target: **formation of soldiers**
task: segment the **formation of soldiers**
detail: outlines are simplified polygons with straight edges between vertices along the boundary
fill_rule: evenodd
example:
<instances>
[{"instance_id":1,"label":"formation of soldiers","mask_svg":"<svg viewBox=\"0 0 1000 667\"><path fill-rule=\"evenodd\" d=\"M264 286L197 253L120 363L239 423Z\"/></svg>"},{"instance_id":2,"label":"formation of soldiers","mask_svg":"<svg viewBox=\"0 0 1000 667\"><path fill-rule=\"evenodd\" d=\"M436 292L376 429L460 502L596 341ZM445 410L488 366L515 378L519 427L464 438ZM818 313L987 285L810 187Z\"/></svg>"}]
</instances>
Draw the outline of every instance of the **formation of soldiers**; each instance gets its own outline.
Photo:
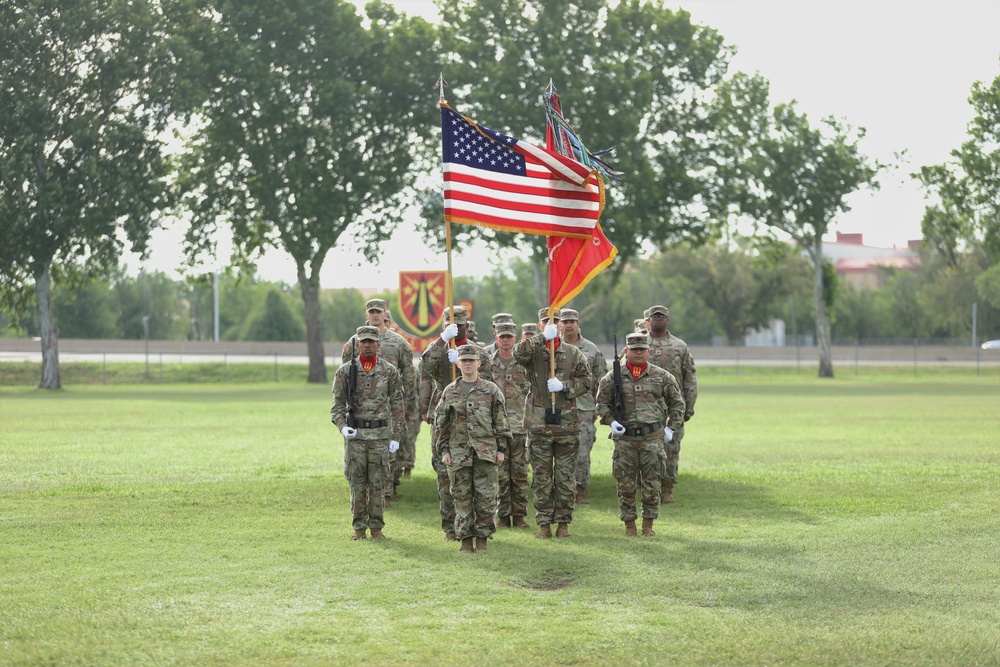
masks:
<instances>
[{"instance_id":1,"label":"formation of soldiers","mask_svg":"<svg viewBox=\"0 0 1000 667\"><path fill-rule=\"evenodd\" d=\"M539 309L538 322L517 326L509 313L497 313L492 319L494 341L488 346L479 343L464 305L445 310L440 335L423 353L415 370L412 347L390 327L391 317L385 300L373 299L366 304L366 322L344 348L342 365L334 377L331 418L345 439L345 475L350 482L354 540L384 538L384 509L397 499L400 480L410 476L415 462L415 445L422 421L431 424L431 464L436 474L441 524L446 540L461 541L460 553L486 552L488 541L498 528L526 528L530 483L538 539L569 538L575 506L589 504L592 450L596 437L596 421L610 427L613 444L612 467L626 537L638 536L637 519L642 518L641 535L652 536L661 503L673 503L684 424L692 418L698 393L695 363L684 341L668 333L669 309L658 304L648 309L626 337L622 361L609 365L599 348L581 335L580 313L567 307L549 317L548 308Z\"/></svg>"}]
</instances>

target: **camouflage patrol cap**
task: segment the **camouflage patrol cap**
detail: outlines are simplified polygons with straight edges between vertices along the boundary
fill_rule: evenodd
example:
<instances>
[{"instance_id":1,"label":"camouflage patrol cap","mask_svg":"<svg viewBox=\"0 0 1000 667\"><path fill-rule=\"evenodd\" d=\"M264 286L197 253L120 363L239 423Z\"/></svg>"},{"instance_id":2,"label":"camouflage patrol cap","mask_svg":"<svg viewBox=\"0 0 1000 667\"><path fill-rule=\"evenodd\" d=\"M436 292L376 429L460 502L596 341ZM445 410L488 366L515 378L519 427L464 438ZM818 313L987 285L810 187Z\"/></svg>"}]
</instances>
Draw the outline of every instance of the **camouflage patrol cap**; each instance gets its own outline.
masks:
<instances>
[{"instance_id":1,"label":"camouflage patrol cap","mask_svg":"<svg viewBox=\"0 0 1000 667\"><path fill-rule=\"evenodd\" d=\"M579 312L575 309L563 308L559 313L559 319L562 321L575 321L579 322L580 320Z\"/></svg>"},{"instance_id":2,"label":"camouflage patrol cap","mask_svg":"<svg viewBox=\"0 0 1000 667\"><path fill-rule=\"evenodd\" d=\"M497 313L492 316L492 323L494 327L502 323L514 323L513 315L509 313Z\"/></svg>"},{"instance_id":3,"label":"camouflage patrol cap","mask_svg":"<svg viewBox=\"0 0 1000 667\"><path fill-rule=\"evenodd\" d=\"M669 310L666 306L658 305L654 305L646 310L644 314L647 319L654 314L659 314L669 318Z\"/></svg>"},{"instance_id":4,"label":"camouflage patrol cap","mask_svg":"<svg viewBox=\"0 0 1000 667\"><path fill-rule=\"evenodd\" d=\"M379 341L379 332L378 328L371 326L362 326L357 328L356 333L357 340L368 340Z\"/></svg>"},{"instance_id":5,"label":"camouflage patrol cap","mask_svg":"<svg viewBox=\"0 0 1000 667\"><path fill-rule=\"evenodd\" d=\"M374 310L381 311L385 312L388 308L387 304L385 300L376 298L368 300L366 304L366 312Z\"/></svg>"},{"instance_id":6,"label":"camouflage patrol cap","mask_svg":"<svg viewBox=\"0 0 1000 667\"><path fill-rule=\"evenodd\" d=\"M507 335L516 337L517 331L516 325L512 322L501 322L496 325L496 337Z\"/></svg>"},{"instance_id":7,"label":"camouflage patrol cap","mask_svg":"<svg viewBox=\"0 0 1000 667\"><path fill-rule=\"evenodd\" d=\"M476 325L474 321L472 320L467 320L467 325L468 331L472 332L476 332Z\"/></svg>"},{"instance_id":8,"label":"camouflage patrol cap","mask_svg":"<svg viewBox=\"0 0 1000 667\"><path fill-rule=\"evenodd\" d=\"M454 320L456 324L466 324L468 321L468 310L466 306L458 305L453 307L454 315ZM442 318L442 325L447 326L451 321L450 315L451 309L446 307L443 311Z\"/></svg>"},{"instance_id":9,"label":"camouflage patrol cap","mask_svg":"<svg viewBox=\"0 0 1000 667\"><path fill-rule=\"evenodd\" d=\"M538 310L538 321L546 321L549 319L548 315L549 309L548 307L544 307ZM558 310L555 313L553 320L560 321L560 314Z\"/></svg>"},{"instance_id":10,"label":"camouflage patrol cap","mask_svg":"<svg viewBox=\"0 0 1000 667\"><path fill-rule=\"evenodd\" d=\"M630 333L626 335L626 347L631 349L646 348L650 347L647 335L643 333Z\"/></svg>"},{"instance_id":11,"label":"camouflage patrol cap","mask_svg":"<svg viewBox=\"0 0 1000 667\"><path fill-rule=\"evenodd\" d=\"M645 320L645 318L636 318L634 321L634 328L638 329L642 327Z\"/></svg>"},{"instance_id":12,"label":"camouflage patrol cap","mask_svg":"<svg viewBox=\"0 0 1000 667\"><path fill-rule=\"evenodd\" d=\"M521 327L522 334L530 334L535 335L539 333L537 323L523 323Z\"/></svg>"},{"instance_id":13,"label":"camouflage patrol cap","mask_svg":"<svg viewBox=\"0 0 1000 667\"><path fill-rule=\"evenodd\" d=\"M458 360L480 360L480 352L482 348L475 344L468 343L457 348L458 356Z\"/></svg>"}]
</instances>

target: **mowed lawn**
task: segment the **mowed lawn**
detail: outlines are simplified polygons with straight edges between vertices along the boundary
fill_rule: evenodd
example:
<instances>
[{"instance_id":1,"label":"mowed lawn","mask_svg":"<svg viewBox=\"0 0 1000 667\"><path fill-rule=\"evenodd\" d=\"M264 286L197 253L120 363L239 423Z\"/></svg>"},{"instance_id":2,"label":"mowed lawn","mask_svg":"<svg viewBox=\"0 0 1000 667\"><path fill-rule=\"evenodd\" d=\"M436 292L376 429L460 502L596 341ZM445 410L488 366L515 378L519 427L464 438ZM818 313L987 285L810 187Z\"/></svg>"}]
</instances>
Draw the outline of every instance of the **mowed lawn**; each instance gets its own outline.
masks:
<instances>
[{"instance_id":1,"label":"mowed lawn","mask_svg":"<svg viewBox=\"0 0 1000 667\"><path fill-rule=\"evenodd\" d=\"M701 397L683 445L677 504L662 508L655 538L624 538L610 471L610 443L602 426L595 449L592 505L578 508L569 540L536 541L533 531L501 530L485 555L460 556L440 530L426 427L420 438L416 473L401 489L403 500L387 511L386 542L350 542L349 496L342 470L342 442L329 421L329 388L291 384L70 387L56 394L25 388L0 388L0 665L781 665L1000 665L1000 378L957 373L926 377L845 375L832 380L780 375L728 376L708 368L701 372Z\"/></svg>"}]
</instances>

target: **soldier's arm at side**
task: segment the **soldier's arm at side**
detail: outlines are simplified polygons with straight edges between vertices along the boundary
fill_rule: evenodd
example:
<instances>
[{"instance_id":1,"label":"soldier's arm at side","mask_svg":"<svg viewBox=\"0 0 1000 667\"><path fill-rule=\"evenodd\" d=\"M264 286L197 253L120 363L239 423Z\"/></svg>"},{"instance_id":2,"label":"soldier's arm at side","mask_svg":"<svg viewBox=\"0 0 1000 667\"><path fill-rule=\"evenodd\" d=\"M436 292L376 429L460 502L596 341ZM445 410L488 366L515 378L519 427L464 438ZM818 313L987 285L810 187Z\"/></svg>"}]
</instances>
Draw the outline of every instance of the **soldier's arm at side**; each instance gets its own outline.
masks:
<instances>
[{"instance_id":1,"label":"soldier's arm at side","mask_svg":"<svg viewBox=\"0 0 1000 667\"><path fill-rule=\"evenodd\" d=\"M685 402L679 384L673 375L668 375L665 385L666 400L668 412L667 417L667 426L674 430L677 430L683 427L685 410Z\"/></svg>"},{"instance_id":2,"label":"soldier's arm at side","mask_svg":"<svg viewBox=\"0 0 1000 667\"><path fill-rule=\"evenodd\" d=\"M452 413L449 405L450 393L446 389L439 402L435 411L434 420L434 424L438 431L438 436L436 442L439 456L449 451L451 431L452 429Z\"/></svg>"},{"instance_id":3,"label":"soldier's arm at side","mask_svg":"<svg viewBox=\"0 0 1000 667\"><path fill-rule=\"evenodd\" d=\"M405 423L404 396L402 382L397 369L390 366L392 371L389 382L389 395L392 427L392 439L399 443L405 441Z\"/></svg>"},{"instance_id":4,"label":"soldier's arm at side","mask_svg":"<svg viewBox=\"0 0 1000 667\"><path fill-rule=\"evenodd\" d=\"M607 425L614 419L613 410L613 394L614 390L613 381L610 374L606 373L600 380L598 384L598 390L596 400L596 408L595 413L601 423Z\"/></svg>"},{"instance_id":5,"label":"soldier's arm at side","mask_svg":"<svg viewBox=\"0 0 1000 667\"><path fill-rule=\"evenodd\" d=\"M684 421L690 420L694 414L694 407L698 394L696 368L694 360L690 352L686 350L683 367L684 381L684 398L686 406L685 409Z\"/></svg>"},{"instance_id":6,"label":"soldier's arm at side","mask_svg":"<svg viewBox=\"0 0 1000 667\"><path fill-rule=\"evenodd\" d=\"M342 373L339 368L335 376L332 388L333 402L331 409L331 422L335 424L340 430L347 422L347 390L346 373ZM345 365L340 368L346 368Z\"/></svg>"},{"instance_id":7,"label":"soldier's arm at side","mask_svg":"<svg viewBox=\"0 0 1000 667\"><path fill-rule=\"evenodd\" d=\"M593 389L593 393L596 399L599 388L600 381L607 372L607 364L603 355L598 348L598 350L591 365L591 370L593 377L594 384Z\"/></svg>"}]
</instances>

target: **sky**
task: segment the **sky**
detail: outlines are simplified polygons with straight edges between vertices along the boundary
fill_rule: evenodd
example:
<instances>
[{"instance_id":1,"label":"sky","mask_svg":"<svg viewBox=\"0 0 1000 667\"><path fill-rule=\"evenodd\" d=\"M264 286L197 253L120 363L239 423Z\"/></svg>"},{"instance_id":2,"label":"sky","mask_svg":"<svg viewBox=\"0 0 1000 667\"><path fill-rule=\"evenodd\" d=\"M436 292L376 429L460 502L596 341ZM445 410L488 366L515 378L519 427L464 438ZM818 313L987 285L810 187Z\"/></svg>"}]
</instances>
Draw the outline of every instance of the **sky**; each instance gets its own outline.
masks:
<instances>
[{"instance_id":1,"label":"sky","mask_svg":"<svg viewBox=\"0 0 1000 667\"><path fill-rule=\"evenodd\" d=\"M865 244L882 247L905 246L907 241L920 238L920 223L926 203L920 188L907 176L923 165L942 163L965 139L973 112L967 101L974 81L990 82L1000 74L1000 0L688 0L679 3L666 0L666 6L691 12L693 22L714 27L737 51L729 71L758 72L771 82L771 103L794 101L814 125L829 115L867 130L860 149L869 157L884 162L898 162L897 154L906 151L901 168L883 173L879 192L857 192L848 199L853 210L836 219L834 231L863 233ZM320 277L323 288L397 288L399 271L445 270L445 248L428 248L415 230L404 225L384 247L382 258L374 267L344 248L331 251ZM180 243L184 231L173 228L156 232L153 251L144 268L177 274L183 270ZM483 246L452 249L453 275L485 275L491 268L491 253ZM271 251L257 265L262 279L295 283L294 264L286 253ZM404 12L433 20L438 16L431 0L388 0ZM351 0L362 7L365 0ZM139 268L133 257L129 266Z\"/></svg>"}]
</instances>

